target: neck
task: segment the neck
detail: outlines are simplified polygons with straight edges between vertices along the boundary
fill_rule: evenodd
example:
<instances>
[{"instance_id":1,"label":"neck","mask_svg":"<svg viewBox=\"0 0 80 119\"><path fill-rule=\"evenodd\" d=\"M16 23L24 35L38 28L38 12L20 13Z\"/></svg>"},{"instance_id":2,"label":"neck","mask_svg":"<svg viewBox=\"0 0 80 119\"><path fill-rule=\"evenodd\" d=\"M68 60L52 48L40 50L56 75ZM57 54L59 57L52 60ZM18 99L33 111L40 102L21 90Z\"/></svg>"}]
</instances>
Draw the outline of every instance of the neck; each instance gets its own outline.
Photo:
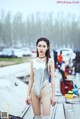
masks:
<instances>
[{"instance_id":1,"label":"neck","mask_svg":"<svg viewBox=\"0 0 80 119\"><path fill-rule=\"evenodd\" d=\"M39 56L40 59L45 58L45 56Z\"/></svg>"}]
</instances>

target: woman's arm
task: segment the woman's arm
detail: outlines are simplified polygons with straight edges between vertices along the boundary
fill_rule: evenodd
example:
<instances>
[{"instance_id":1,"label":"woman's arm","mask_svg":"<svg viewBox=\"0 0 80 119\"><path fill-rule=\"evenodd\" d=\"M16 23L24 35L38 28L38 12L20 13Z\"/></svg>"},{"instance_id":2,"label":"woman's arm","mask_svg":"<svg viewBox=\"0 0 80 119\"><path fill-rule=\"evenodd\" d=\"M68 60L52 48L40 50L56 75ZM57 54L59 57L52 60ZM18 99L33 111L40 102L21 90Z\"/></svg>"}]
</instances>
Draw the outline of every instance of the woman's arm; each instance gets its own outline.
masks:
<instances>
[{"instance_id":1,"label":"woman's arm","mask_svg":"<svg viewBox=\"0 0 80 119\"><path fill-rule=\"evenodd\" d=\"M31 94L31 90L33 85L34 79L33 67L33 63L31 61L30 72L30 76L28 88L27 96L30 96Z\"/></svg>"},{"instance_id":2,"label":"woman's arm","mask_svg":"<svg viewBox=\"0 0 80 119\"><path fill-rule=\"evenodd\" d=\"M54 74L54 61L50 61L50 68L51 80L51 86L52 92L51 103L53 107L56 103L55 96L55 87Z\"/></svg>"},{"instance_id":3,"label":"woman's arm","mask_svg":"<svg viewBox=\"0 0 80 119\"><path fill-rule=\"evenodd\" d=\"M50 69L51 79L51 83L52 93L52 97L55 97L55 88L54 75L54 62L52 60L50 63Z\"/></svg>"}]
</instances>

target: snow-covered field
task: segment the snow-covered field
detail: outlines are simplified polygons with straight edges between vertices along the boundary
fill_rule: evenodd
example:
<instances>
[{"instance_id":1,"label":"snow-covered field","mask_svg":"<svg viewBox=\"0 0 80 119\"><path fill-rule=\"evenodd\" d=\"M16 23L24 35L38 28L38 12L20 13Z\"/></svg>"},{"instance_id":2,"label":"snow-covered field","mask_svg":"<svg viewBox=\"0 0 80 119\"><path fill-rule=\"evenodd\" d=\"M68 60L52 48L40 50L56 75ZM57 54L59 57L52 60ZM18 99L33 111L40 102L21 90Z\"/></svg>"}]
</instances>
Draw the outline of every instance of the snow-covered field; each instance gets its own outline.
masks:
<instances>
[{"instance_id":1,"label":"snow-covered field","mask_svg":"<svg viewBox=\"0 0 80 119\"><path fill-rule=\"evenodd\" d=\"M26 84L18 79L16 78L12 78L10 79L0 79L0 111L3 112L8 112L10 114L14 115L21 116L23 112L27 106L25 102L27 94L27 88L28 88Z\"/></svg>"}]
</instances>

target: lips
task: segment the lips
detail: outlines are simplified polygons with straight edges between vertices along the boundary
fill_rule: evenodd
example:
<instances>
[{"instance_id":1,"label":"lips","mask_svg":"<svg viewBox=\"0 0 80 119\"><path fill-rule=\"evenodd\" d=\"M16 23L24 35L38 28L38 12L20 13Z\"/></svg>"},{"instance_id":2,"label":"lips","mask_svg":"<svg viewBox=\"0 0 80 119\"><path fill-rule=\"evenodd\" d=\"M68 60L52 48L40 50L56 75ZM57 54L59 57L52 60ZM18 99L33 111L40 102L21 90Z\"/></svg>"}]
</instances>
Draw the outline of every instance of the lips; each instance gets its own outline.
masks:
<instances>
[{"instance_id":1,"label":"lips","mask_svg":"<svg viewBox=\"0 0 80 119\"><path fill-rule=\"evenodd\" d=\"M40 51L40 53L43 53L43 51Z\"/></svg>"}]
</instances>

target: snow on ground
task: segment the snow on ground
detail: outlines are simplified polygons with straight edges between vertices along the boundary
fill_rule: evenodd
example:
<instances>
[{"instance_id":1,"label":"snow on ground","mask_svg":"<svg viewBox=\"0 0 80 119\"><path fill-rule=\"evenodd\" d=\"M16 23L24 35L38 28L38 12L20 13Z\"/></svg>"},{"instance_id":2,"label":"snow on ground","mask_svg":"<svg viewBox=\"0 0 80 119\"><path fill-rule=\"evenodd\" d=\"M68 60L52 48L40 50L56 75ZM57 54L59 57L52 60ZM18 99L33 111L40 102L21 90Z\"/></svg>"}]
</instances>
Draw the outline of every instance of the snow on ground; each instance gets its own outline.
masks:
<instances>
[{"instance_id":1,"label":"snow on ground","mask_svg":"<svg viewBox=\"0 0 80 119\"><path fill-rule=\"evenodd\" d=\"M23 111L24 111L25 108L27 108L27 106L25 102L25 101L27 94L27 89L28 87L25 83L14 77L10 79L5 79L7 78L3 79L0 79L0 111L3 112L8 112L10 114L18 116L21 116Z\"/></svg>"}]
</instances>

